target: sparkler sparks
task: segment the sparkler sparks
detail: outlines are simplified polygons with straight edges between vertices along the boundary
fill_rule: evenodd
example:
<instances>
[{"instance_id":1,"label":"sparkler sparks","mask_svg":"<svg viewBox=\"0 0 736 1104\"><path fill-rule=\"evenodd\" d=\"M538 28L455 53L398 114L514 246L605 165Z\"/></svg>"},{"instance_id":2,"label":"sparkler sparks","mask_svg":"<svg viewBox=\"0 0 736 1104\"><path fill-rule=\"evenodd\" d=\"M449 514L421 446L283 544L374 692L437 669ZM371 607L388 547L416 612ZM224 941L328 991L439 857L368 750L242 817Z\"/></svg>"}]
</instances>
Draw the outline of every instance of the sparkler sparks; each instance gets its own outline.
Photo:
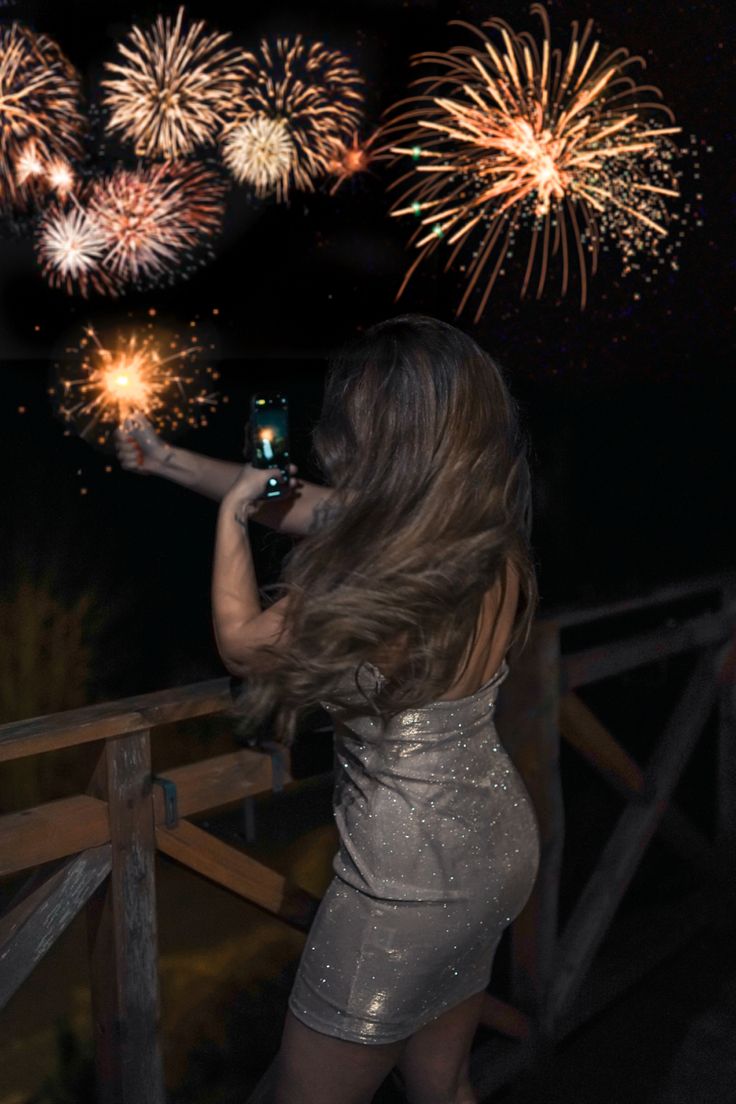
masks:
<instances>
[{"instance_id":1,"label":"sparkler sparks","mask_svg":"<svg viewBox=\"0 0 736 1104\"><path fill-rule=\"evenodd\" d=\"M245 60L245 52L237 48L220 48L231 34L204 33L205 23L200 20L183 29L184 6L178 9L175 23L160 16L146 33L134 25L127 42L118 44L119 51L125 60L122 64L106 63L105 68L119 75L100 83L107 90L103 102L110 111L108 131L119 131L135 144L135 152L140 156L180 157L191 153L196 147L213 144L231 103L239 93L241 68Z\"/></svg>"},{"instance_id":2,"label":"sparkler sparks","mask_svg":"<svg viewBox=\"0 0 736 1104\"><path fill-rule=\"evenodd\" d=\"M58 365L55 383L49 389L49 394L55 398L58 416L84 439L108 451L113 447L112 436L114 429L129 416L141 411L160 432L174 433L180 429L207 425L207 416L217 405L218 395L204 386L202 369L194 362L203 352L193 336L189 345L183 345L177 336L168 336L156 331L150 322L147 332L118 333L110 345L89 324L78 345L65 351L76 355L74 365ZM219 374L208 366L205 373L217 381Z\"/></svg>"},{"instance_id":3,"label":"sparkler sparks","mask_svg":"<svg viewBox=\"0 0 736 1104\"><path fill-rule=\"evenodd\" d=\"M54 154L69 160L80 156L84 121L81 111L80 83L78 74L56 43L45 35L38 35L20 23L0 26L0 207L9 210L23 207L30 198L36 199L36 186L42 183L45 164Z\"/></svg>"},{"instance_id":4,"label":"sparkler sparks","mask_svg":"<svg viewBox=\"0 0 736 1104\"><path fill-rule=\"evenodd\" d=\"M230 120L223 129L223 150L235 175L255 182L253 176L259 176L261 192L272 191L279 201L286 199L290 187L313 191L315 178L325 174L338 144L354 130L362 116L362 78L346 56L317 42L307 45L299 34L292 40L279 37L273 45L264 39L260 45L260 56L247 52L241 89ZM252 151L245 156L238 154L238 134L264 133L265 119L282 124L281 134L290 140L293 152L287 161L284 142L278 142L278 132L274 128L267 158L266 182L262 167L255 167ZM254 131L243 130L252 119Z\"/></svg>"},{"instance_id":5,"label":"sparkler sparks","mask_svg":"<svg viewBox=\"0 0 736 1104\"><path fill-rule=\"evenodd\" d=\"M529 32L515 33L503 19L492 18L482 24L501 35L497 46L483 31L455 19L482 40L481 48L457 46L445 53L427 52L415 56L413 64L427 62L442 70L414 81L423 91L388 108L388 115L400 111L384 128L395 137L391 150L399 158L410 157L415 167L389 187L411 181L389 212L393 217L411 215L419 221L410 241L420 250L396 294L398 300L417 265L443 241L455 246L445 264L446 271L478 232L466 270L467 285L455 314L460 314L484 271L488 279L474 318L477 323L494 284L515 248L517 235L528 237L529 248L521 292L524 297L536 274L536 296L541 297L552 258L559 257L562 270L561 295L566 295L574 256L580 276L581 309L586 303L588 272L596 273L600 249L610 240L622 254L624 274L637 265L640 255L660 260L666 253L670 214L665 200L680 197L674 162L679 151L670 138L681 128L669 125L675 118L654 86L638 84L627 72L630 65L644 62L623 47L603 56L599 41L590 42L591 19L580 35L574 22L567 54L552 46L547 12L539 3L531 7L544 24L541 48Z\"/></svg>"}]
</instances>

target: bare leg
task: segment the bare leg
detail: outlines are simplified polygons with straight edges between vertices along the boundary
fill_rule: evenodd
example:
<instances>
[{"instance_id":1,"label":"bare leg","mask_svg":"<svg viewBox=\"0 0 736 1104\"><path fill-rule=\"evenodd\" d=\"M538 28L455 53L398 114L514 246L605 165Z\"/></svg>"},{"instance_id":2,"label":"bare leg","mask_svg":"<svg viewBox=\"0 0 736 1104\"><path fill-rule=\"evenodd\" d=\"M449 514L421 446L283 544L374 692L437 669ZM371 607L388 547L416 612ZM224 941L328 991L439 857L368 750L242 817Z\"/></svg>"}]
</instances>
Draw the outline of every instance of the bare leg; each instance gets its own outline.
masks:
<instances>
[{"instance_id":1,"label":"bare leg","mask_svg":"<svg viewBox=\"0 0 736 1104\"><path fill-rule=\"evenodd\" d=\"M409 1104L478 1104L469 1077L469 1058L471 1045L478 1025L485 989L449 1009L417 1031L409 1040L399 1061L398 1066L404 1081Z\"/></svg>"},{"instance_id":2,"label":"bare leg","mask_svg":"<svg viewBox=\"0 0 736 1104\"><path fill-rule=\"evenodd\" d=\"M260 1093L263 1084L263 1094L252 1096L248 1104L370 1104L376 1092L396 1064L406 1045L406 1040L386 1044L360 1043L333 1037L309 1028L287 1010L280 1051L255 1093Z\"/></svg>"}]
</instances>

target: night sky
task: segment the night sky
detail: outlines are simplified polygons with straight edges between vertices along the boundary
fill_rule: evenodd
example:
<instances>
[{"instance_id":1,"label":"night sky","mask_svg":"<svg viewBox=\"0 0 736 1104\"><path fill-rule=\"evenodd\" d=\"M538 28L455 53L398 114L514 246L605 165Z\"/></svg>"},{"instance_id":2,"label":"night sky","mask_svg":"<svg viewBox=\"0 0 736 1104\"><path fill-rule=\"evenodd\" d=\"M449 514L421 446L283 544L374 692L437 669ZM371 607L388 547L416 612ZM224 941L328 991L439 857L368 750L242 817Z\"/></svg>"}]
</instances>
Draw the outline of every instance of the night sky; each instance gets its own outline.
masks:
<instances>
[{"instance_id":1,"label":"night sky","mask_svg":"<svg viewBox=\"0 0 736 1104\"><path fill-rule=\"evenodd\" d=\"M581 313L576 288L560 303L552 279L542 300L519 301L519 269L498 280L480 323L473 324L474 302L456 319L463 283L457 269L441 272L440 256L416 272L398 303L393 300L409 261L409 223L387 217L391 171L384 166L344 184L336 195L293 193L289 205L253 198L244 186L232 186L214 260L172 287L110 299L73 297L45 285L29 237L6 232L0 243L0 340L3 380L2 574L6 592L12 593L19 561L37 573L55 569L59 592L71 599L88 587L108 619L95 665L94 696L131 694L223 674L210 624L209 588L216 505L174 485L122 472L115 459L64 433L46 394L58 349L77 339L85 322L103 328L128 319L143 323L149 310L183 325L194 318L213 341L223 403L207 428L189 432L176 443L217 457L239 459L250 392L266 387L290 396L294 457L304 478L313 478L307 433L319 414L326 358L334 347L375 321L412 309L459 324L499 360L531 435L534 482L534 547L543 605L596 601L734 565L733 303L734 141L729 101L734 75L733 16L728 5L564 2L548 5L555 43L566 45L571 21L592 18L605 49L625 46L648 61L644 80L658 86L682 129L679 143L698 152L684 164L683 199L691 207L677 271L667 270L650 283L639 273L621 279L614 256L604 258ZM388 105L407 93L411 54L471 40L451 19L478 24L494 13L518 29L540 30L527 5L504 2L299 4L251 3L237 11L213 0L206 5L187 5L187 13L254 49L263 34L303 32L349 54L366 77L366 117L374 124ZM6 3L0 16L19 19L55 38L82 73L90 101L120 38L133 22L146 23L160 11L174 15L178 5ZM290 542L253 525L251 531L260 581L271 581ZM103 170L122 152L111 140L98 165Z\"/></svg>"}]
</instances>

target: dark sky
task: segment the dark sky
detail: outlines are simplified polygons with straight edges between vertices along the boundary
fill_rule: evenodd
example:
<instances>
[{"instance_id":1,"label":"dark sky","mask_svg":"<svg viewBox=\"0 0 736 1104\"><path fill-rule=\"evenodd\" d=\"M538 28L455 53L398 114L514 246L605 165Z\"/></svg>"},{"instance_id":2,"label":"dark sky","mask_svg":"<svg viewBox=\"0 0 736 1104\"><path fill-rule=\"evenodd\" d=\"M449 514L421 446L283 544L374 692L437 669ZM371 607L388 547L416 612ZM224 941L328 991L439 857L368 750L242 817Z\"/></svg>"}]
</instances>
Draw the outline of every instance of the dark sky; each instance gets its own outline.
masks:
<instances>
[{"instance_id":1,"label":"dark sky","mask_svg":"<svg viewBox=\"0 0 736 1104\"><path fill-rule=\"evenodd\" d=\"M178 443L210 454L238 460L249 394L263 386L286 391L291 402L294 458L309 478L308 431L319 410L326 355L358 329L404 310L417 310L459 323L499 359L520 402L532 438L535 485L535 547L543 604L598 598L733 565L733 300L734 144L732 114L726 110L734 75L733 15L728 5L564 2L548 5L556 43L566 44L571 20L592 17L605 48L624 45L647 58L646 80L658 86L683 129L682 142L698 149L699 178L690 159L683 188L691 213L676 272L667 271L650 283L637 274L621 279L610 257L590 284L588 307L581 313L575 293L558 303L553 283L542 302L518 300L518 272L497 283L480 323L454 313L462 291L461 274L432 264L420 269L397 304L393 300L410 257L407 224L387 217L386 169L345 184L336 196L295 194L288 205L256 200L236 185L229 194L225 225L212 262L170 288L132 293L119 300L73 298L44 284L28 236L0 239L0 347L4 385L3 574L12 590L14 549L38 570L56 557L61 588L72 596L88 585L123 611L110 616L110 643L116 662L99 657L100 678L116 691L131 693L221 673L209 622L209 581L216 506L181 489L120 471L115 461L62 432L46 393L55 354L88 320L99 327L126 318L143 321L149 308L183 323L196 318L213 331L222 392L231 396L206 429L191 432ZM460 18L476 25L493 13L507 18L515 29L540 29L525 5L502 3L252 3L238 7L212 1L186 10L252 48L263 34L304 32L350 54L366 76L369 121L406 92L411 54L471 40L447 21ZM150 5L3 3L0 17L21 19L56 39L83 74L87 96L94 101L104 62L133 21L145 22L159 11L176 14L177 4ZM254 529L258 570L266 582L289 543Z\"/></svg>"}]
</instances>

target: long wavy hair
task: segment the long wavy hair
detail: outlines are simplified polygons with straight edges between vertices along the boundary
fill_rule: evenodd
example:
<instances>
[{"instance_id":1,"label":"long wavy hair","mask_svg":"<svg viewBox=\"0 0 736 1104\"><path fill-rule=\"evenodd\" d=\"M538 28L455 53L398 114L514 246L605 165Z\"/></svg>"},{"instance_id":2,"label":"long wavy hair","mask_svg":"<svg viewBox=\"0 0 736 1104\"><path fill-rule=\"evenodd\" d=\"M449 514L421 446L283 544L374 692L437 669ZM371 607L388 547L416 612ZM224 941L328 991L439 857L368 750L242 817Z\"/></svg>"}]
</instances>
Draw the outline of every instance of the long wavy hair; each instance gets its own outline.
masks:
<instances>
[{"instance_id":1,"label":"long wavy hair","mask_svg":"<svg viewBox=\"0 0 736 1104\"><path fill-rule=\"evenodd\" d=\"M366 708L386 721L401 710L433 702L455 683L462 654L472 655L483 594L500 578L501 612L510 564L519 578L519 597L507 655L510 665L526 644L538 601L536 574L530 542L532 515L529 442L498 363L462 330L422 314L404 314L372 326L334 356L328 368L321 417L311 433L314 457L334 495L315 515L309 534L285 555L280 581L260 588L262 600L289 595L280 643L263 647L269 662L256 665L235 701L235 713L244 718L239 731L247 737L272 716L271 739L291 747L301 712L323 701L348 706L342 694L346 672L355 672L355 686L365 696ZM372 663L399 643L399 653L385 684L369 695L358 685L358 669L366 661Z\"/></svg>"}]
</instances>

